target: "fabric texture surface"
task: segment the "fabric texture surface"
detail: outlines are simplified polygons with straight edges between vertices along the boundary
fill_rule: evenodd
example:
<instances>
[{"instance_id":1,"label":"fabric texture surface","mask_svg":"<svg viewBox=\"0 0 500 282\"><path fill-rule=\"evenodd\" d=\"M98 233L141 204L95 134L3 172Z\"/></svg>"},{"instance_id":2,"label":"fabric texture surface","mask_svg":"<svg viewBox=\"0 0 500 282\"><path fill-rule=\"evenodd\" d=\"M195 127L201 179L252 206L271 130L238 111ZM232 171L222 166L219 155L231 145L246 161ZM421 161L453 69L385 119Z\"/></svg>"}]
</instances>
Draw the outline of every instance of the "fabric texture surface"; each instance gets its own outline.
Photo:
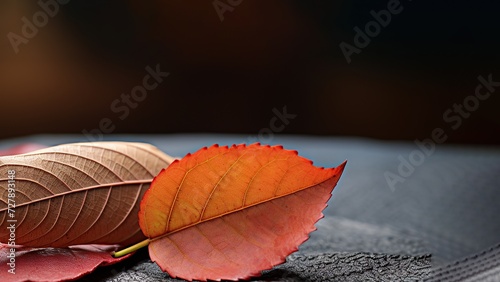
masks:
<instances>
[{"instance_id":1,"label":"fabric texture surface","mask_svg":"<svg viewBox=\"0 0 500 282\"><path fill-rule=\"evenodd\" d=\"M500 281L500 244L476 254L449 264L435 268L431 271L429 276L425 281L470 281L468 282L477 281Z\"/></svg>"},{"instance_id":2,"label":"fabric texture surface","mask_svg":"<svg viewBox=\"0 0 500 282\"><path fill-rule=\"evenodd\" d=\"M300 155L313 160L316 166L335 167L347 158L347 166L324 212L325 217L316 224L318 230L312 233L310 239L301 246L297 252L288 257L286 263L264 272L262 276L252 280L259 281L500 281L500 178L500 148L429 144L424 149L412 142L386 142L366 139L275 135L270 144L281 144L287 149L297 150ZM139 141L151 143L172 156L181 157L202 147L214 144L226 145L257 142L256 137L237 135L186 135L105 135L105 140ZM179 281L170 278L148 259L147 250L141 250L130 259L117 265L105 267L86 277L81 281ZM24 142L33 142L48 145L82 141L87 141L84 136L58 135L45 135L0 141L0 149ZM399 181L392 184L386 180L387 173L399 176Z\"/></svg>"}]
</instances>

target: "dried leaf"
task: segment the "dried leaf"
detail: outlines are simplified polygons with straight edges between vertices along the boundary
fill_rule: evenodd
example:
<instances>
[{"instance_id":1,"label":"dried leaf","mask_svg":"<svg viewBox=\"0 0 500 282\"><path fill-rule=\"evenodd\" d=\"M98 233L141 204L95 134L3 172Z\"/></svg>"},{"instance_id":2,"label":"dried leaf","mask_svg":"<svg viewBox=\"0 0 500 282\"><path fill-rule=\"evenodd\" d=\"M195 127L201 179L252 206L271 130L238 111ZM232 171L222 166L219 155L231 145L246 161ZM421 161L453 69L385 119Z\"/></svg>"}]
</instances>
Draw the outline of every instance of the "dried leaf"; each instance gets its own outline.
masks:
<instances>
[{"instance_id":1,"label":"dried leaf","mask_svg":"<svg viewBox=\"0 0 500 282\"><path fill-rule=\"evenodd\" d=\"M114 250L117 246L82 246L67 248L47 248L41 249L25 247L16 249L15 253L10 252L10 246L2 244L0 246L0 281L4 282L37 281L56 281L71 280L79 278L91 272L99 266L104 266L114 264L128 258L130 255L115 259L109 253ZM15 256L12 265L9 256Z\"/></svg>"},{"instance_id":2,"label":"dried leaf","mask_svg":"<svg viewBox=\"0 0 500 282\"><path fill-rule=\"evenodd\" d=\"M332 190L341 176L345 163L336 168L325 169L313 166L311 161L298 156L296 151L285 150L280 146L271 147L255 144L250 146L240 145L229 148L215 146L204 148L173 163L156 177L142 200L139 215L139 223L145 235L150 238L149 250L151 259L172 276L190 280L246 279L280 263L302 243L308 238L308 234L315 229L314 225L321 217Z\"/></svg>"},{"instance_id":3,"label":"dried leaf","mask_svg":"<svg viewBox=\"0 0 500 282\"><path fill-rule=\"evenodd\" d=\"M15 244L20 245L38 247L60 247L81 244L115 244L128 245L139 241L144 238L139 228L137 220L138 204L153 178L160 170L168 165L173 159L149 144L120 142L96 142L61 145L21 155L0 157L0 242L7 243L12 233L6 228L11 224L15 224ZM9 198L9 172L15 171L15 198Z\"/></svg>"}]
</instances>

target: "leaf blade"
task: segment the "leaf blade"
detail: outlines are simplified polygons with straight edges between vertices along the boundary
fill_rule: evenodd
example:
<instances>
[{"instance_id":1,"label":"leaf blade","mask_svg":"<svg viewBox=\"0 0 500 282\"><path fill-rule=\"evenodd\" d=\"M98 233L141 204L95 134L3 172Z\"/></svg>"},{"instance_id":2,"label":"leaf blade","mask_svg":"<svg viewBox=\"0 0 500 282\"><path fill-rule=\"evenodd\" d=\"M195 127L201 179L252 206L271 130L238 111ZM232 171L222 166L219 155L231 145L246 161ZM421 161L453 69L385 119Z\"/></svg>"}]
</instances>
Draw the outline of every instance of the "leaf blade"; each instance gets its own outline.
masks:
<instances>
[{"instance_id":1,"label":"leaf blade","mask_svg":"<svg viewBox=\"0 0 500 282\"><path fill-rule=\"evenodd\" d=\"M154 175L174 159L148 144L121 142L93 142L61 145L21 155L0 157L0 224L0 242L7 242L9 234L7 228L8 185L7 170L16 170L15 218L18 220L16 228L16 244L39 247L51 246L59 247L77 244L97 243L102 244L132 244L144 238L137 223L136 215L138 211L139 204Z\"/></svg>"},{"instance_id":2,"label":"leaf blade","mask_svg":"<svg viewBox=\"0 0 500 282\"><path fill-rule=\"evenodd\" d=\"M149 247L151 259L156 262L173 277L189 278L194 280L219 279L231 280L244 279L259 275L261 271L283 262L290 253L297 250L297 246L307 240L309 233L315 230L314 225L322 216L321 211L326 205L321 206L328 200L332 187L333 180L319 187L320 192L313 198L309 189L246 209L241 212L232 214L196 225L197 228L189 228L169 235L167 240L156 240L151 242ZM306 204L315 208L304 210L297 207ZM275 226L276 222L287 223L280 226ZM289 223L300 222L304 227ZM250 222L244 218L259 219ZM257 247L260 255L254 256L255 252ZM216 246L223 245L222 252ZM207 254L217 253L207 258ZM161 265L162 260L169 262ZM274 218L272 220L268 218L271 214ZM187 249L181 250L179 245ZM302 202L301 198L308 198ZM301 232L294 232L299 228Z\"/></svg>"},{"instance_id":3,"label":"leaf blade","mask_svg":"<svg viewBox=\"0 0 500 282\"><path fill-rule=\"evenodd\" d=\"M310 161L298 156L295 151L288 151L280 147L261 146L256 144L248 146L218 147L205 148L174 163L158 175L141 203L139 218L141 229L151 240L149 247L151 259L157 262L161 268L172 276L192 280L246 279L281 262L303 242L314 228L314 223L320 218L333 189L342 174L345 163L336 168L328 169L314 167ZM297 222L289 227L282 222ZM228 222L235 226L230 227Z\"/></svg>"},{"instance_id":4,"label":"leaf blade","mask_svg":"<svg viewBox=\"0 0 500 282\"><path fill-rule=\"evenodd\" d=\"M109 252L115 249L114 246L94 246L90 245L67 248L31 249L33 248L17 248L15 252L14 274L8 272L11 268L9 264L11 259L8 256L12 254L8 245L0 244L0 280L4 282L29 281L63 281L77 279L91 272L100 266L112 265L130 257L130 255L122 257L117 259L112 257Z\"/></svg>"}]
</instances>

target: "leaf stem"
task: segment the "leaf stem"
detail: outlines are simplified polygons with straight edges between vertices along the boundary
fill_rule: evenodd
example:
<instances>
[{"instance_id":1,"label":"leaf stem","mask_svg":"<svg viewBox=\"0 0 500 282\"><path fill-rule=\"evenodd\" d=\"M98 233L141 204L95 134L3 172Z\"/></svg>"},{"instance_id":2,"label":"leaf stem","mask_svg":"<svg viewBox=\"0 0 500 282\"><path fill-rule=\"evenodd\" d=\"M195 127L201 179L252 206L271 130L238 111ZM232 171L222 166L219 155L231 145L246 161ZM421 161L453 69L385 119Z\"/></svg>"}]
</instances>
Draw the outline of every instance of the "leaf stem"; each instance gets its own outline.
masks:
<instances>
[{"instance_id":1,"label":"leaf stem","mask_svg":"<svg viewBox=\"0 0 500 282\"><path fill-rule=\"evenodd\" d=\"M148 245L149 245L150 241L150 239L146 239L146 240L140 242L136 244L124 249L117 252L115 252L111 255L116 258L123 256L138 250L139 249Z\"/></svg>"}]
</instances>

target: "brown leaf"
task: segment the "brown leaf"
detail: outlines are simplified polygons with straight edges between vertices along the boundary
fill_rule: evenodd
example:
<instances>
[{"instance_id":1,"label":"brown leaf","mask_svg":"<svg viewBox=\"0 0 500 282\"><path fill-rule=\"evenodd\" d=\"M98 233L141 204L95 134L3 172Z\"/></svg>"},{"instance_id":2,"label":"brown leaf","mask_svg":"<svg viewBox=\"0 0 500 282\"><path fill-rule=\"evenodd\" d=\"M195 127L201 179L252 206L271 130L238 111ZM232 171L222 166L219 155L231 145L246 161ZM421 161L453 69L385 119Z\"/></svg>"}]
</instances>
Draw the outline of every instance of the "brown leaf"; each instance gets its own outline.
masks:
<instances>
[{"instance_id":1,"label":"brown leaf","mask_svg":"<svg viewBox=\"0 0 500 282\"><path fill-rule=\"evenodd\" d=\"M14 244L37 247L60 247L81 244L115 244L126 245L138 242L144 238L137 221L137 214L139 210L139 203L152 180L162 169L170 164L174 159L149 144L120 142L93 142L61 145L21 155L0 157L0 242L9 243L9 238L15 237ZM15 192L8 190L14 182ZM15 224L15 230L6 228ZM8 206L9 203L16 206Z\"/></svg>"}]
</instances>

